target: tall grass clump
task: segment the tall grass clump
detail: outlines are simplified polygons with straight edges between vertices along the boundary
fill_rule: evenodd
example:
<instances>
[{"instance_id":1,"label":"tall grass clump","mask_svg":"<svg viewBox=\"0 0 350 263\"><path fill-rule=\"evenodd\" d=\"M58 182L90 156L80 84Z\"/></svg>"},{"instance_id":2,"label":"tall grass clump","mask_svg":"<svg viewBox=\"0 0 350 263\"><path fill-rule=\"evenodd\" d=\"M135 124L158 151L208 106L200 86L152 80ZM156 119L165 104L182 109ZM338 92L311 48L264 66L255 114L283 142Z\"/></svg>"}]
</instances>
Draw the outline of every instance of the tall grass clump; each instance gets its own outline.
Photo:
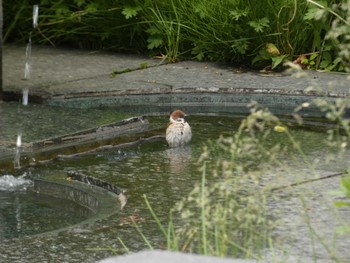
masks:
<instances>
[{"instance_id":1,"label":"tall grass clump","mask_svg":"<svg viewBox=\"0 0 350 263\"><path fill-rule=\"evenodd\" d=\"M172 50L166 47L174 44L174 37L180 40L179 50L175 54L184 54L189 57L201 60L246 62L254 60L256 62L268 60L276 56L280 56L292 58L299 54L320 50L323 37L330 25L329 20L322 23L316 23L310 16L310 5L305 1L290 0L286 1L254 1L232 0L220 1L198 0L192 1L173 0L169 1L145 1L142 13L149 24L148 33L149 48L163 47L167 50ZM268 42L276 46L276 51L271 54L265 49ZM330 5L337 1L327 1ZM173 39L169 38L168 34L173 34ZM168 28L176 26L178 30ZM172 51L170 56L175 55Z\"/></svg>"},{"instance_id":2,"label":"tall grass clump","mask_svg":"<svg viewBox=\"0 0 350 263\"><path fill-rule=\"evenodd\" d=\"M232 0L220 1L198 0L191 1L177 0L167 1L144 1L135 3L135 8L141 21L145 22L149 49L163 51L170 61L175 61L179 58L194 58L198 60L226 61L259 65L265 65L272 62L272 67L278 67L285 59L293 60L304 54L316 54L320 60L324 51L328 51L325 58L331 62L334 57L334 48L329 43L325 47L325 36L335 17L331 15L320 21L313 20L320 8L306 1L289 0L285 1L254 1ZM341 3L343 0L330 0L322 2L327 7ZM315 66L320 68L320 61Z\"/></svg>"},{"instance_id":3,"label":"tall grass clump","mask_svg":"<svg viewBox=\"0 0 350 263\"><path fill-rule=\"evenodd\" d=\"M121 51L136 52L145 49L146 44L143 29L133 15L124 12L127 1L117 0L113 1L67 0L57 1L41 0L36 2L38 2L40 11L39 22L39 30L33 36L35 43L52 45L57 46L69 46L92 49L108 49ZM28 1L23 0L15 3L8 1L3 2L4 8L5 30L4 41L8 42L12 41L23 42L28 39L28 35L31 30L32 8L32 4Z\"/></svg>"}]
</instances>

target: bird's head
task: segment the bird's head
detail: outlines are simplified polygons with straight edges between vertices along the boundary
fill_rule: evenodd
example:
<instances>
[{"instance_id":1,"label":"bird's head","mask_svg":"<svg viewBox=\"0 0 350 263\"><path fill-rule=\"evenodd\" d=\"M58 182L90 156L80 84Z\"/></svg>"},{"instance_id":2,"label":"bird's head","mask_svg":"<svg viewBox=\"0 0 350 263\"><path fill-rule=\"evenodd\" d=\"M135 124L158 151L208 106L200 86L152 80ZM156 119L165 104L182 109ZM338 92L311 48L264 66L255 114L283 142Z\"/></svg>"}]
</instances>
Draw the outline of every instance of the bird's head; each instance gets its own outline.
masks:
<instances>
[{"instance_id":1,"label":"bird's head","mask_svg":"<svg viewBox=\"0 0 350 263\"><path fill-rule=\"evenodd\" d=\"M187 116L183 111L179 110L175 110L175 111L171 113L170 117L170 121L173 122L180 122L185 123L186 121L185 117Z\"/></svg>"}]
</instances>

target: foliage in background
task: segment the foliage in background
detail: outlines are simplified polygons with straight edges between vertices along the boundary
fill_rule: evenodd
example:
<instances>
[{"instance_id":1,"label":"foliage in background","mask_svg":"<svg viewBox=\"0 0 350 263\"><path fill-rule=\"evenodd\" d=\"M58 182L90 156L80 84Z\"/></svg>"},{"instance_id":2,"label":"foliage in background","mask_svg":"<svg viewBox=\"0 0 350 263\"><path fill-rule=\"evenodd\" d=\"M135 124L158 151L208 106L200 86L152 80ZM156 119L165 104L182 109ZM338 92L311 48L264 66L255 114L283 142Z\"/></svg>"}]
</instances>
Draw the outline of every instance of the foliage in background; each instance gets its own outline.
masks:
<instances>
[{"instance_id":1,"label":"foliage in background","mask_svg":"<svg viewBox=\"0 0 350 263\"><path fill-rule=\"evenodd\" d=\"M58 45L69 45L84 48L102 48L120 51L128 51L152 54L163 54L171 61L190 58L199 60L226 61L238 63L253 63L257 66L264 66L270 64L274 67L280 66L285 59L293 60L304 54L318 54L316 63L308 65L315 68L327 68L325 60L337 65L330 69L342 69L338 67L339 61L335 61L339 51L326 38L326 34L337 17L330 12L319 21L314 20L319 17L319 10L327 11L334 6L341 10L340 4L346 0L330 0L318 1L319 5L312 4L310 0L266 0L262 1L250 0L226 0L222 1L200 0L141 0L128 1L124 0L107 1L75 0L71 1L65 0L58 1L42 0L38 3L40 7L39 30L36 34L36 43L46 43ZM16 2L6 0L4 4L5 26L5 40L26 41L28 34L31 30L31 18L32 2L24 0ZM271 44L276 48L271 54ZM338 11L343 16L344 11Z\"/></svg>"},{"instance_id":2,"label":"foliage in background","mask_svg":"<svg viewBox=\"0 0 350 263\"><path fill-rule=\"evenodd\" d=\"M303 57L301 63L312 68L327 70L346 71L346 63L349 63L349 51L346 46L349 44L350 28L349 7L350 1L343 1L342 3L334 4L328 3L324 1L307 0L312 5L308 13L305 18L319 21L321 25L328 25L325 28L326 34L322 40L322 44L318 52L314 52Z\"/></svg>"},{"instance_id":3,"label":"foliage in background","mask_svg":"<svg viewBox=\"0 0 350 263\"><path fill-rule=\"evenodd\" d=\"M331 29L326 36L330 41L332 41L338 50L337 57L335 60L342 62L346 71L350 73L350 0L339 5L334 8L337 13L333 13L336 15L336 19L333 21Z\"/></svg>"},{"instance_id":4,"label":"foliage in background","mask_svg":"<svg viewBox=\"0 0 350 263\"><path fill-rule=\"evenodd\" d=\"M99 49L110 49L122 51L131 51L135 52L143 49L145 45L145 35L142 28L138 24L139 22L134 19L127 17L123 14L123 6L130 1L112 1L104 0L100 1L78 0L68 1L70 0L53 1L47 0L35 1L39 6L39 30L32 33L34 43L57 45L67 45L80 48ZM22 0L16 4L11 1L3 1L4 8L5 30L4 41L15 41L24 43L28 38L29 32L32 32L32 6L33 2Z\"/></svg>"}]
</instances>

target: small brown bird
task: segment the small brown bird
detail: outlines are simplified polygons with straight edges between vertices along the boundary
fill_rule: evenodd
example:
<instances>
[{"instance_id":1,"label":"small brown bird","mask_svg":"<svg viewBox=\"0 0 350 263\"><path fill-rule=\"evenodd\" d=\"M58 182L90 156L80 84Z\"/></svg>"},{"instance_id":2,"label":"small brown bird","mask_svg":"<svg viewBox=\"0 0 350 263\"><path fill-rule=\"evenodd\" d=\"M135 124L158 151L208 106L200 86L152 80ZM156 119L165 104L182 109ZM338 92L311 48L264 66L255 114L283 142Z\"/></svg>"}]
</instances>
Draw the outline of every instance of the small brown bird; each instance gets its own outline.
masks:
<instances>
[{"instance_id":1,"label":"small brown bird","mask_svg":"<svg viewBox=\"0 0 350 263\"><path fill-rule=\"evenodd\" d=\"M175 110L170 116L168 126L166 130L166 140L170 147L178 147L183 146L188 143L189 143L192 137L191 127L190 126L185 119L186 115L183 111L179 110Z\"/></svg>"}]
</instances>

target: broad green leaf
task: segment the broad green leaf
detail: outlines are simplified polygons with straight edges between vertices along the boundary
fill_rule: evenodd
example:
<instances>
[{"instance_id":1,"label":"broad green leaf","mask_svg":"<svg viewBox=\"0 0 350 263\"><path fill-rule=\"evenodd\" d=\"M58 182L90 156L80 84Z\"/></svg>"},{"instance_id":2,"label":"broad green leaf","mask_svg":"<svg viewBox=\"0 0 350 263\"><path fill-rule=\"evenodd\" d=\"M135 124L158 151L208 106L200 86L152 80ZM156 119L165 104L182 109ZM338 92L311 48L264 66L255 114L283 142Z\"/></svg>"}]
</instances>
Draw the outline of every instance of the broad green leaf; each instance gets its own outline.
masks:
<instances>
[{"instance_id":1,"label":"broad green leaf","mask_svg":"<svg viewBox=\"0 0 350 263\"><path fill-rule=\"evenodd\" d=\"M312 63L308 60L310 59L307 59L306 57L302 59L300 63L303 64L310 64Z\"/></svg>"},{"instance_id":2,"label":"broad green leaf","mask_svg":"<svg viewBox=\"0 0 350 263\"><path fill-rule=\"evenodd\" d=\"M313 60L317 58L318 57L318 53L315 53L311 55L309 60Z\"/></svg>"},{"instance_id":3,"label":"broad green leaf","mask_svg":"<svg viewBox=\"0 0 350 263\"><path fill-rule=\"evenodd\" d=\"M268 43L267 45L266 43L266 51L270 54L276 56L280 55L280 52L276 46L272 43Z\"/></svg>"},{"instance_id":4,"label":"broad green leaf","mask_svg":"<svg viewBox=\"0 0 350 263\"><path fill-rule=\"evenodd\" d=\"M330 53L328 52L323 52L322 55L322 59L325 60L329 61L330 63L332 61L332 57Z\"/></svg>"},{"instance_id":5,"label":"broad green leaf","mask_svg":"<svg viewBox=\"0 0 350 263\"><path fill-rule=\"evenodd\" d=\"M320 68L325 69L330 63L331 62L327 60L323 60L320 64L320 66L319 64Z\"/></svg>"},{"instance_id":6,"label":"broad green leaf","mask_svg":"<svg viewBox=\"0 0 350 263\"><path fill-rule=\"evenodd\" d=\"M282 56L272 57L272 63L273 61L272 65L272 69L276 68L277 66L281 64L286 57L288 55L280 55Z\"/></svg>"},{"instance_id":7,"label":"broad green leaf","mask_svg":"<svg viewBox=\"0 0 350 263\"><path fill-rule=\"evenodd\" d=\"M333 64L337 65L338 64L343 60L339 57L337 57L333 62Z\"/></svg>"},{"instance_id":8,"label":"broad green leaf","mask_svg":"<svg viewBox=\"0 0 350 263\"><path fill-rule=\"evenodd\" d=\"M329 51L335 47L332 45L324 45L323 50L324 51Z\"/></svg>"}]
</instances>

